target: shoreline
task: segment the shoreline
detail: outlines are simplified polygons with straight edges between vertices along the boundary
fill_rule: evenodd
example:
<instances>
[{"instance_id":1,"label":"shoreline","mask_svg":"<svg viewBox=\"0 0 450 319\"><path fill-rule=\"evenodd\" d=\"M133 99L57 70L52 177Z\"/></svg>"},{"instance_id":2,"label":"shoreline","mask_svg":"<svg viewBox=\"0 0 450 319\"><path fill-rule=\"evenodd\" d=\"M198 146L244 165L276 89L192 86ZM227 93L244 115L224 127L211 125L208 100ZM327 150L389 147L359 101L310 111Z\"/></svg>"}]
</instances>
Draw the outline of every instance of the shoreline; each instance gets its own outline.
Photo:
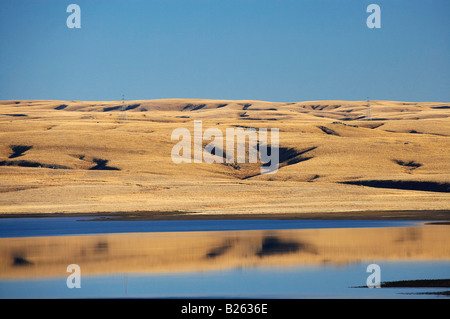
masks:
<instances>
[{"instance_id":1,"label":"shoreline","mask_svg":"<svg viewBox=\"0 0 450 319\"><path fill-rule=\"evenodd\" d=\"M8 214L0 213L0 218L38 218L61 217L98 217L98 220L114 220L121 221L132 220L136 221L143 220L243 220L413 220L436 221L450 221L450 210L413 210L409 211L368 211L336 212L310 213L249 213L237 214L233 213L227 214L199 213L178 211L156 212L114 212L68 213L12 213Z\"/></svg>"}]
</instances>

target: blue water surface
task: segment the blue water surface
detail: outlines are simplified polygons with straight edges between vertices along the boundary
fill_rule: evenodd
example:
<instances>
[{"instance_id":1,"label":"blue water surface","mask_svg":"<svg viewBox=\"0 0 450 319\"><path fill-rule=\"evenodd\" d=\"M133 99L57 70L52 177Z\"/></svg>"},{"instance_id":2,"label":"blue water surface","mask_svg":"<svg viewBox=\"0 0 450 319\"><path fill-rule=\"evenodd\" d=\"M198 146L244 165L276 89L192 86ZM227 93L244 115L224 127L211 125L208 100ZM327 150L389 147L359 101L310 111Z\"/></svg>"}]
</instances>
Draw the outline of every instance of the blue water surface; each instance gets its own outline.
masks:
<instances>
[{"instance_id":1,"label":"blue water surface","mask_svg":"<svg viewBox=\"0 0 450 319\"><path fill-rule=\"evenodd\" d=\"M115 274L82 276L80 288L69 289L66 284L66 277L57 277L28 279L0 280L0 298L157 298L236 298L251 299L255 298L270 299L339 299L343 298L358 299L448 299L448 297L424 293L444 291L449 288L354 288L365 286L368 274L366 270L369 261L338 266L322 264L322 265L297 266L282 268L238 268L222 270L178 273L170 274ZM448 278L450 261L432 261L396 262L378 261L381 271L381 281Z\"/></svg>"},{"instance_id":2,"label":"blue water surface","mask_svg":"<svg viewBox=\"0 0 450 319\"><path fill-rule=\"evenodd\" d=\"M162 232L218 231L264 230L299 229L342 228L404 227L408 226L419 225L422 221L376 220L203 220L137 221L93 220L99 217L42 217L38 218L0 218L0 238L20 237L58 236L73 235L119 233Z\"/></svg>"}]
</instances>

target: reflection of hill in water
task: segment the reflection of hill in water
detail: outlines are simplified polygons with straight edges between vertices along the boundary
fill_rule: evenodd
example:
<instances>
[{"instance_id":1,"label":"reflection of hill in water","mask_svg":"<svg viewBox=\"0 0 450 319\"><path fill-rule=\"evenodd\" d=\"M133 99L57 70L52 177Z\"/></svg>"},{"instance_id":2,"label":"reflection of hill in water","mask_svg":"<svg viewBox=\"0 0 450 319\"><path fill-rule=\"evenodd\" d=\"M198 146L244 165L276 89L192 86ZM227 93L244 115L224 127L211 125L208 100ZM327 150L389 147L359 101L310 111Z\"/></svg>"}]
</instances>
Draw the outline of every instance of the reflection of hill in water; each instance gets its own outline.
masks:
<instances>
[{"instance_id":1,"label":"reflection of hill in water","mask_svg":"<svg viewBox=\"0 0 450 319\"><path fill-rule=\"evenodd\" d=\"M398 261L421 260L450 260L450 234L448 224L419 227L324 229L249 231L165 233L136 233L56 237L6 238L0 239L0 278L20 278L58 276L67 276L66 266L74 263L80 265L83 275L118 273L164 273L251 267L289 266L307 264L341 264L365 261L388 260Z\"/></svg>"}]
</instances>

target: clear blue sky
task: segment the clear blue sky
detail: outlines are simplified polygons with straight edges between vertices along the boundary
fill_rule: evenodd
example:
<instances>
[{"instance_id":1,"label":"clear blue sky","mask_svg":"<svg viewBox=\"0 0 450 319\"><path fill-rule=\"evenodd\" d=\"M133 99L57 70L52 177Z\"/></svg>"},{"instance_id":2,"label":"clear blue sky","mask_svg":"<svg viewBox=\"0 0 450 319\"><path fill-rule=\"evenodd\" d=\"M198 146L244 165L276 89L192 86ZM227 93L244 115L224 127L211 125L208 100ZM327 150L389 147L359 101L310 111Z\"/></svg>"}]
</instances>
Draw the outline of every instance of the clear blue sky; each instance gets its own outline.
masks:
<instances>
[{"instance_id":1,"label":"clear blue sky","mask_svg":"<svg viewBox=\"0 0 450 319\"><path fill-rule=\"evenodd\" d=\"M370 99L414 101L450 101L450 0L444 0L177 0L51 0L0 0L0 99L120 100L123 93L127 99L186 98L253 99L283 102L332 99L359 100ZM70 29L66 27L67 5L75 3L81 7L81 29ZM381 6L381 29L368 29L366 8L371 2Z\"/></svg>"}]
</instances>

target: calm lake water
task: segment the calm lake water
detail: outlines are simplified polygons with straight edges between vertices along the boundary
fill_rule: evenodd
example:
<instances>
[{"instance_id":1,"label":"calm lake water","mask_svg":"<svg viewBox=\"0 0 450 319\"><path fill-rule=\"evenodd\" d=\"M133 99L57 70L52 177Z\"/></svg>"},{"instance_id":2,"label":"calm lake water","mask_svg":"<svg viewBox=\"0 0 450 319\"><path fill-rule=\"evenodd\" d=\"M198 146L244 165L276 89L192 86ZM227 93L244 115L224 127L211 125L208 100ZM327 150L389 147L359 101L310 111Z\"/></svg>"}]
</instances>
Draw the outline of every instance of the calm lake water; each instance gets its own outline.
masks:
<instances>
[{"instance_id":1,"label":"calm lake water","mask_svg":"<svg viewBox=\"0 0 450 319\"><path fill-rule=\"evenodd\" d=\"M422 221L400 221L378 220L186 220L164 221L124 221L96 220L99 218L61 217L50 218L0 218L0 238L13 237L51 236L93 234L116 233L157 232L175 232L253 230L300 229L333 228L392 227L411 226L418 225Z\"/></svg>"},{"instance_id":2,"label":"calm lake water","mask_svg":"<svg viewBox=\"0 0 450 319\"><path fill-rule=\"evenodd\" d=\"M425 226L419 221L336 221L326 220L291 221L287 220L201 221L93 221L88 218L40 218L0 219L0 298L356 298L447 298L440 295L423 293L444 291L450 288L366 288L366 281L368 277L367 266L374 263L379 265L381 281L450 278L450 226ZM79 264L81 288L68 288L66 282L70 273L66 271L69 264Z\"/></svg>"}]
</instances>

